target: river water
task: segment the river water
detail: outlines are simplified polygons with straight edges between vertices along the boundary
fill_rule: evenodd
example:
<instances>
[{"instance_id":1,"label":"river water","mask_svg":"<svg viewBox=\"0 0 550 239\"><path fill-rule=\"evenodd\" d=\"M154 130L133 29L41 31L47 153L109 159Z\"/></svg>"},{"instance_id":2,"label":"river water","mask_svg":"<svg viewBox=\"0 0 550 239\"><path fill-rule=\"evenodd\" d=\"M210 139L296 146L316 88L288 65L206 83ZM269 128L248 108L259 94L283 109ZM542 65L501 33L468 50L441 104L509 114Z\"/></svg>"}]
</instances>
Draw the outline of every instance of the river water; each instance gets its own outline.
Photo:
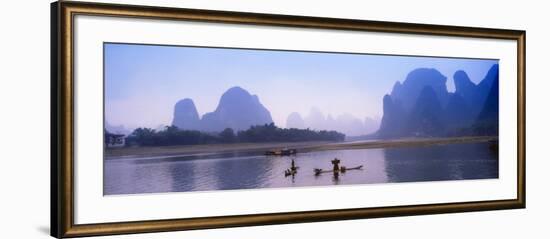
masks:
<instances>
[{"instance_id":1,"label":"river water","mask_svg":"<svg viewBox=\"0 0 550 239\"><path fill-rule=\"evenodd\" d=\"M294 156L263 156L262 152L203 154L178 157L160 157L135 159L129 158L104 160L104 195L148 193L223 190L338 185L381 183L431 181L498 178L498 155L490 149L488 143L468 143L415 147L371 149L335 150L300 153ZM331 162L335 157L341 160L340 166L352 167L363 165L362 170L354 170L339 174L327 173L315 176L313 169L318 168L329 170L333 168ZM299 168L296 175L285 177L284 172L290 165L292 158Z\"/></svg>"}]
</instances>

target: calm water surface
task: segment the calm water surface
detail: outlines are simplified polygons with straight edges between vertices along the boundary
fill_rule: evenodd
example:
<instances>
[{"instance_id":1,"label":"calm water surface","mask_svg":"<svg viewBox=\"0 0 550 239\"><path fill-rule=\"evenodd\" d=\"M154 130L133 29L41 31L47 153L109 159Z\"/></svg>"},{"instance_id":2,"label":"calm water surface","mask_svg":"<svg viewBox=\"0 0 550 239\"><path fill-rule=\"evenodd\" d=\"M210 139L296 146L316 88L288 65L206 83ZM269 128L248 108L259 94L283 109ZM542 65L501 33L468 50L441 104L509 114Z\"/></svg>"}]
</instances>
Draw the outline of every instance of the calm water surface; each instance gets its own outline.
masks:
<instances>
[{"instance_id":1,"label":"calm water surface","mask_svg":"<svg viewBox=\"0 0 550 239\"><path fill-rule=\"evenodd\" d=\"M193 155L178 157L159 157L143 159L113 159L104 161L104 195L164 192L177 192L221 190L335 185L401 182L408 182L498 178L498 155L490 150L488 143L470 143L404 148L370 149L319 151L281 157L260 155L264 152L209 154ZM315 176L312 168L332 169L330 161L335 158L340 158L341 166L352 167L363 165L363 169L350 171L336 177L331 173ZM292 158L300 168L294 177L285 177L284 172L289 166Z\"/></svg>"}]
</instances>

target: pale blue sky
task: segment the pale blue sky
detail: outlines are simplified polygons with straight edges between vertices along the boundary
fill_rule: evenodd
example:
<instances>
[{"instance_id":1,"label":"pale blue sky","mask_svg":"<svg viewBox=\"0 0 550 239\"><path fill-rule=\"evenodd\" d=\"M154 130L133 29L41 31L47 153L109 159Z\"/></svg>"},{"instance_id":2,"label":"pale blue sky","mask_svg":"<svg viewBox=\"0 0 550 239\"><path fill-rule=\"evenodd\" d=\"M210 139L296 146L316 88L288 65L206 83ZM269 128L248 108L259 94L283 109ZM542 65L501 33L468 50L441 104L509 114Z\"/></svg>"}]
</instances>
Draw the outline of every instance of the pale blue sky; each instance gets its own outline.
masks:
<instances>
[{"instance_id":1,"label":"pale blue sky","mask_svg":"<svg viewBox=\"0 0 550 239\"><path fill-rule=\"evenodd\" d=\"M447 77L447 86L450 91L454 91L452 76L458 70L464 70L476 84L481 80L492 65L499 62L495 60L462 59L450 58L392 56L360 54L326 53L191 47L121 44L105 43L105 115L107 122L113 125L123 125L128 128L141 127L154 127L171 124L174 104L179 100L185 98L193 99L200 115L215 110L221 95L230 87L239 86L258 96L262 104L269 109L276 124L284 127L287 116L292 112L299 112L304 118L312 107L318 107L323 113L335 116L348 112L359 118L382 116L382 97L391 91L393 84L397 81L403 81L409 72L420 67L435 68Z\"/></svg>"}]
</instances>

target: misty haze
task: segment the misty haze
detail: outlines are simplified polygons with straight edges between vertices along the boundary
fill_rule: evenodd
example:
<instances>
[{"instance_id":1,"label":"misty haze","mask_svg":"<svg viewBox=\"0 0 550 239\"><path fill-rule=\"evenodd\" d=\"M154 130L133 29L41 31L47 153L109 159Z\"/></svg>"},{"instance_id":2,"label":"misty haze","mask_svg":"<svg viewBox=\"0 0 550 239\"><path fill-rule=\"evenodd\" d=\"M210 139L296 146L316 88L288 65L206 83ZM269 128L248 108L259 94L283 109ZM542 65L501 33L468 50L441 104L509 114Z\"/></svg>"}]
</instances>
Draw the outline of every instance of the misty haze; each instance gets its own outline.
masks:
<instances>
[{"instance_id":1,"label":"misty haze","mask_svg":"<svg viewBox=\"0 0 550 239\"><path fill-rule=\"evenodd\" d=\"M287 51L105 43L104 154L104 195L164 192L174 192L381 183L387 183L498 178L499 60Z\"/></svg>"}]
</instances>

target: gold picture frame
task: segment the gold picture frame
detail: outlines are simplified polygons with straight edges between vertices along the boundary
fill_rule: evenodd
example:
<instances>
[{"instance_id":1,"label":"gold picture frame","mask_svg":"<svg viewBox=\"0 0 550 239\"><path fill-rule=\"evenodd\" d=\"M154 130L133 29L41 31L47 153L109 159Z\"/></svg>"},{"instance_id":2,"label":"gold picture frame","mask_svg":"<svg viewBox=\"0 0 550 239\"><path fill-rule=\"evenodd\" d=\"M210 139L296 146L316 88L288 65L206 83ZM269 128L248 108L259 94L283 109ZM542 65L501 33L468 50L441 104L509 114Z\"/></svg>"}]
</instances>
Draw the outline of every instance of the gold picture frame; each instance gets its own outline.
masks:
<instances>
[{"instance_id":1,"label":"gold picture frame","mask_svg":"<svg viewBox=\"0 0 550 239\"><path fill-rule=\"evenodd\" d=\"M404 23L294 16L220 11L124 5L60 1L51 4L51 80L52 85L51 104L52 108L51 119L51 235L59 238L134 233L157 232L184 230L294 223L416 215L507 209L525 208L526 193L525 186L525 80L526 70L525 61L526 31ZM91 224L74 224L74 217L74 140L74 108L73 73L74 19L75 15L87 15L146 19L251 24L262 26L282 26L289 27L413 34L439 36L449 36L491 39L505 39L517 42L517 183L517 198L509 200L502 200L397 206L368 208L349 208L338 210L275 213L263 214L198 218L168 218L164 220L137 221Z\"/></svg>"}]
</instances>

